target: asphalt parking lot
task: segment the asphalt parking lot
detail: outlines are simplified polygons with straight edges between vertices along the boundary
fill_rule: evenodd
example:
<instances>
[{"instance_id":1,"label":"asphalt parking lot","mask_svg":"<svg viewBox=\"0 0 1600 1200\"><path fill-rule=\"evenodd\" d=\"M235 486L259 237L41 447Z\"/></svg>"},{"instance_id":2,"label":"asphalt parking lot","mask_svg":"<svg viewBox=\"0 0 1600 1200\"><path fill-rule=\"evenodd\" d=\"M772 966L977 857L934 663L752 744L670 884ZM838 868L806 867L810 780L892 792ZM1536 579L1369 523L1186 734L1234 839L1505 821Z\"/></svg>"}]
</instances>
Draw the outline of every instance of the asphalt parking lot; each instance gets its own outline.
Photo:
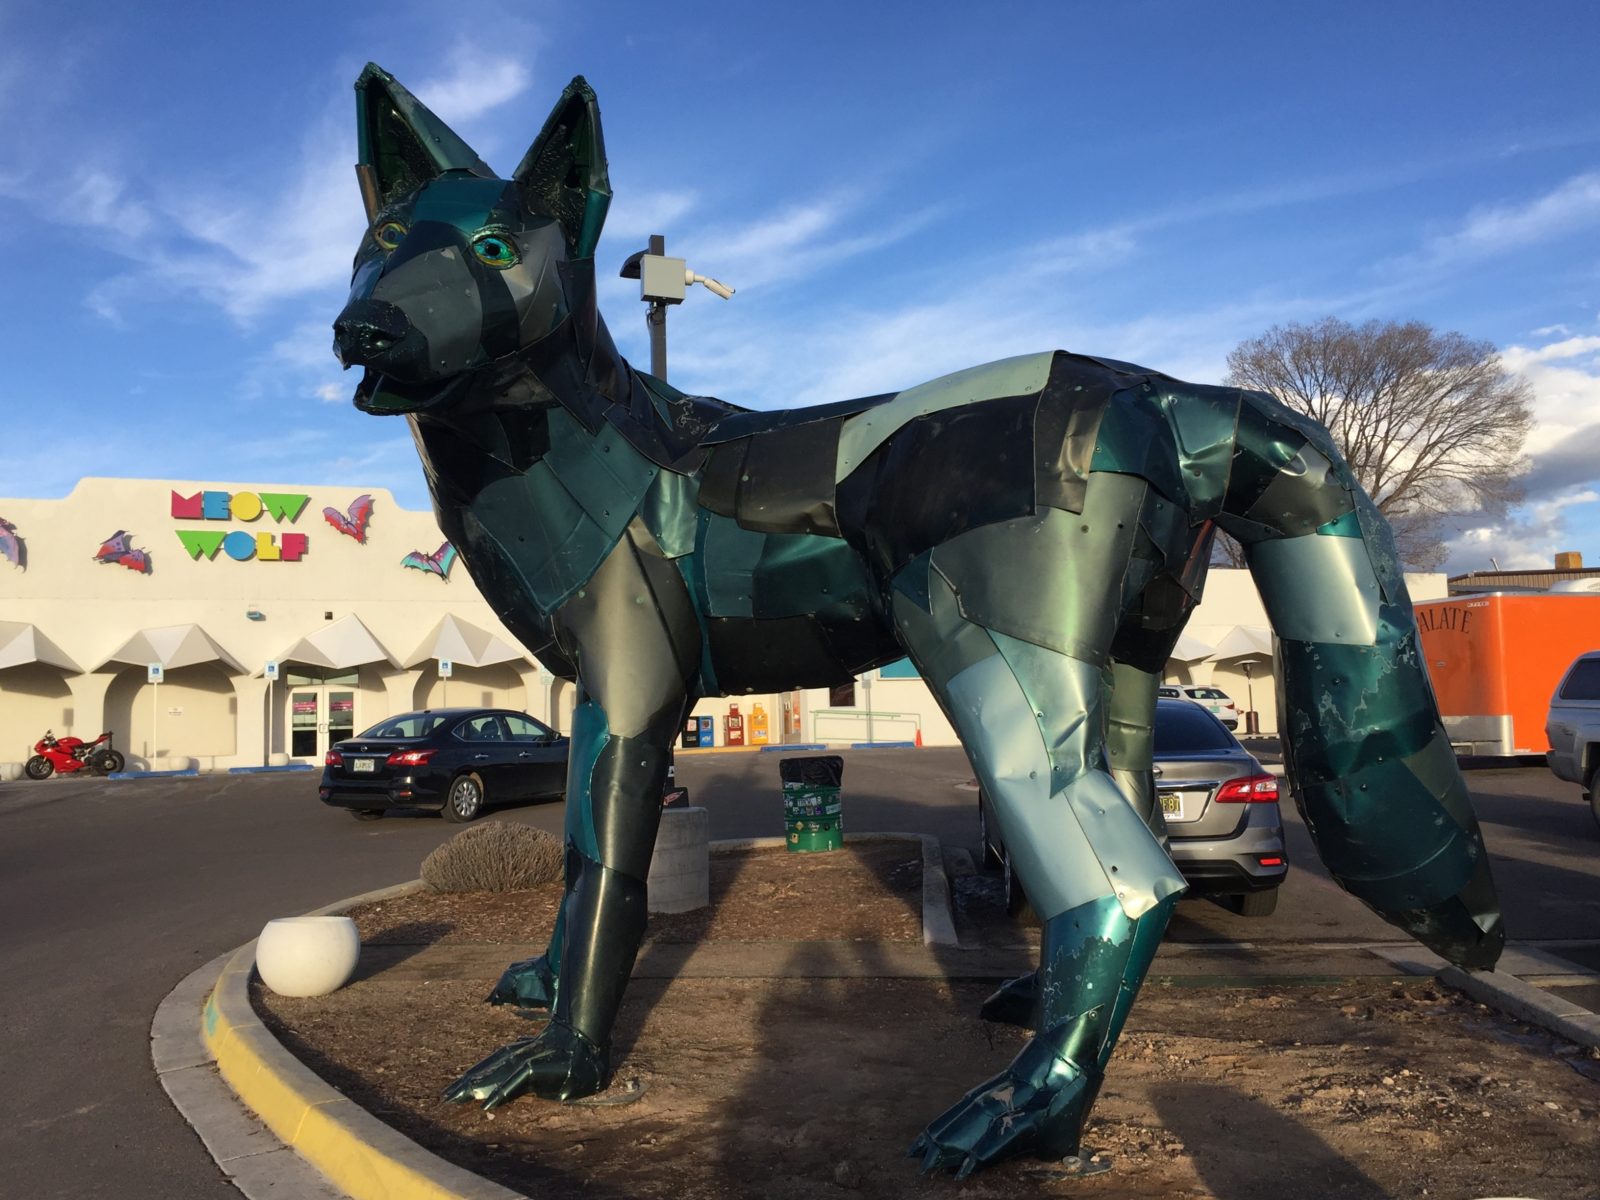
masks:
<instances>
[{"instance_id":1,"label":"asphalt parking lot","mask_svg":"<svg viewBox=\"0 0 1600 1200\"><path fill-rule=\"evenodd\" d=\"M0 1093L0 1161L7 1162L6 1195L164 1199L176 1196L238 1197L161 1091L150 1067L146 1035L155 1006L187 972L256 935L264 921L414 877L422 857L459 829L430 815L397 815L364 824L315 800L316 773L114 781L68 779L0 784L0 898L7 931L0 943L0 1027L6 1031L7 1086ZM1576 787L1556 781L1540 767L1473 770L1468 779L1491 853L1512 940L1579 956L1597 951L1571 943L1600 939L1600 835ZM959 749L845 751L845 829L931 833L976 855L978 834L972 774ZM1232 942L1266 952L1278 945L1309 947L1395 940L1394 931L1336 888L1320 869L1298 816L1285 804L1292 868L1276 915L1248 921L1200 899L1181 903L1171 931L1175 942ZM783 828L775 753L718 753L680 756L678 778L710 812L714 837L777 836ZM564 806L549 802L499 810L500 817L559 831Z\"/></svg>"}]
</instances>

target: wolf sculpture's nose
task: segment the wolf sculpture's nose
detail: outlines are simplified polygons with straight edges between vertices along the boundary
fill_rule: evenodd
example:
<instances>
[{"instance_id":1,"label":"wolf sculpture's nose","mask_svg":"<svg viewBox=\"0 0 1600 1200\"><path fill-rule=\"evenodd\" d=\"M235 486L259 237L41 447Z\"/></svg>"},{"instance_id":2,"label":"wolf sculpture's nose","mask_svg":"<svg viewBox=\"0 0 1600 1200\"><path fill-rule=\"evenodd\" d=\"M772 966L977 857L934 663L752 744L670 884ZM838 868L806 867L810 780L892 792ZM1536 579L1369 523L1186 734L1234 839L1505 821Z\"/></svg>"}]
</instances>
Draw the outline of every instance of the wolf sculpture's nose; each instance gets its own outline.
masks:
<instances>
[{"instance_id":1,"label":"wolf sculpture's nose","mask_svg":"<svg viewBox=\"0 0 1600 1200\"><path fill-rule=\"evenodd\" d=\"M383 357L412 332L411 324L401 309L387 302L373 299L362 299L350 303L334 322L334 352L344 366L367 364Z\"/></svg>"}]
</instances>

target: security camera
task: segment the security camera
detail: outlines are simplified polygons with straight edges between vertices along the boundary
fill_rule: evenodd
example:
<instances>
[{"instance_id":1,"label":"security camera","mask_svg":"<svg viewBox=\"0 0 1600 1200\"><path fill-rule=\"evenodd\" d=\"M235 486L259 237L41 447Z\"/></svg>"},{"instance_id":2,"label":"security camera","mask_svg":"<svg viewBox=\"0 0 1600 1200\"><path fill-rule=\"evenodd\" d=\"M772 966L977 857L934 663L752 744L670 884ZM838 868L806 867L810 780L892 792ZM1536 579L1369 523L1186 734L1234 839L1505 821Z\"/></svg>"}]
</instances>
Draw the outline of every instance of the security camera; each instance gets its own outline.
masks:
<instances>
[{"instance_id":1,"label":"security camera","mask_svg":"<svg viewBox=\"0 0 1600 1200\"><path fill-rule=\"evenodd\" d=\"M730 299L734 295L735 289L724 284L715 279L711 278L686 270L685 284L700 283L714 294L725 300Z\"/></svg>"}]
</instances>

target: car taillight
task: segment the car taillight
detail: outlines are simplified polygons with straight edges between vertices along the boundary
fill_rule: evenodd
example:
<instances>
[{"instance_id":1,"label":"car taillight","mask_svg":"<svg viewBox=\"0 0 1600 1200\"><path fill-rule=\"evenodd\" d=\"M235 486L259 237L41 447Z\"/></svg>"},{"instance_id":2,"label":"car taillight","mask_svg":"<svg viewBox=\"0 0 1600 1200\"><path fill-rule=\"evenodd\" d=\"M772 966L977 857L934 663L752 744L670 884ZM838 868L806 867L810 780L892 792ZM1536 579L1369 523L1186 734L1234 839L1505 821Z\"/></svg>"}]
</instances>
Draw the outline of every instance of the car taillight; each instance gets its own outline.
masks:
<instances>
[{"instance_id":1,"label":"car taillight","mask_svg":"<svg viewBox=\"0 0 1600 1200\"><path fill-rule=\"evenodd\" d=\"M437 751L429 749L427 750L397 751L390 754L385 763L390 766L416 766L428 763Z\"/></svg>"},{"instance_id":2,"label":"car taillight","mask_svg":"<svg viewBox=\"0 0 1600 1200\"><path fill-rule=\"evenodd\" d=\"M1217 803L1243 803L1274 802L1279 799L1278 779L1270 775L1260 774L1228 781L1219 790L1215 798Z\"/></svg>"},{"instance_id":3,"label":"car taillight","mask_svg":"<svg viewBox=\"0 0 1600 1200\"><path fill-rule=\"evenodd\" d=\"M331 767L338 767L343 765L343 756L339 751L333 750L329 750L325 757L325 765Z\"/></svg>"}]
</instances>

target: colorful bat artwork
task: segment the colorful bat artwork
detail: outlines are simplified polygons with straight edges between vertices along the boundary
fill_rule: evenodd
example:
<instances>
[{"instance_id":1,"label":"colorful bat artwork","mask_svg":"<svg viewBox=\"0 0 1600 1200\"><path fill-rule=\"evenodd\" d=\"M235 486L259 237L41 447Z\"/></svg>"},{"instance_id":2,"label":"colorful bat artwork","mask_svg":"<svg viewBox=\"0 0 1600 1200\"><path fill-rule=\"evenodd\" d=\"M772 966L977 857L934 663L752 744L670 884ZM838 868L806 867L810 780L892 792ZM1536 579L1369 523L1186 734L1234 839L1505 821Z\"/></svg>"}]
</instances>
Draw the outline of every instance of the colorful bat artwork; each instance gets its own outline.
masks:
<instances>
[{"instance_id":1,"label":"colorful bat artwork","mask_svg":"<svg viewBox=\"0 0 1600 1200\"><path fill-rule=\"evenodd\" d=\"M10 562L15 568L26 570L26 547L22 538L17 534L15 525L0 517L0 558Z\"/></svg>"},{"instance_id":2,"label":"colorful bat artwork","mask_svg":"<svg viewBox=\"0 0 1600 1200\"><path fill-rule=\"evenodd\" d=\"M362 494L352 501L345 513L332 506L324 507L323 514L328 523L340 532L363 544L366 542L366 532L374 506L371 494Z\"/></svg>"},{"instance_id":3,"label":"colorful bat artwork","mask_svg":"<svg viewBox=\"0 0 1600 1200\"><path fill-rule=\"evenodd\" d=\"M95 556L96 560L101 563L116 563L143 574L151 574L151 560L147 551L132 547L130 534L123 530L119 530L101 545Z\"/></svg>"},{"instance_id":4,"label":"colorful bat artwork","mask_svg":"<svg viewBox=\"0 0 1600 1200\"><path fill-rule=\"evenodd\" d=\"M440 546L438 550L430 554L419 551L408 552L402 560L402 566L433 574L448 582L449 573L457 556L455 548L447 541Z\"/></svg>"}]
</instances>

